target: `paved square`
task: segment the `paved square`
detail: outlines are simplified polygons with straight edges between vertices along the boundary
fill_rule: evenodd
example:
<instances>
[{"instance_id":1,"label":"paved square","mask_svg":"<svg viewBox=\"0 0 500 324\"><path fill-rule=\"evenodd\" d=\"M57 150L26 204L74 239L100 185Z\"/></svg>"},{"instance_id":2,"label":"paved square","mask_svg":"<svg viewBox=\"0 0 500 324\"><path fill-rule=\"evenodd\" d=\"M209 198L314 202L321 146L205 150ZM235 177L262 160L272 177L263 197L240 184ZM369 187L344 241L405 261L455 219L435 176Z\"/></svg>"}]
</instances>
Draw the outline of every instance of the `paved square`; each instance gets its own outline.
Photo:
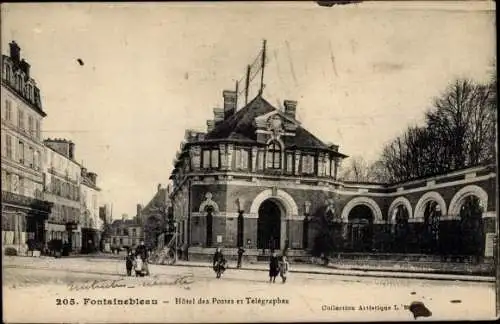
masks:
<instances>
[{"instance_id":1,"label":"paved square","mask_svg":"<svg viewBox=\"0 0 500 324\"><path fill-rule=\"evenodd\" d=\"M400 320L413 320L413 314L404 307L415 301L421 301L432 313L431 317L416 319L421 320L463 319L472 320L493 318L495 306L494 284L486 282L470 282L362 277L339 275L292 273L285 285L278 279L274 285L268 282L267 273L262 271L230 269L218 280L210 268L150 265L152 277L137 278L125 276L124 262L118 260L83 258L74 259L28 258L5 258L4 260L4 314L6 322L57 322L63 321L121 322L125 321L170 322L193 321L202 322L261 321L305 321Z\"/></svg>"}]
</instances>

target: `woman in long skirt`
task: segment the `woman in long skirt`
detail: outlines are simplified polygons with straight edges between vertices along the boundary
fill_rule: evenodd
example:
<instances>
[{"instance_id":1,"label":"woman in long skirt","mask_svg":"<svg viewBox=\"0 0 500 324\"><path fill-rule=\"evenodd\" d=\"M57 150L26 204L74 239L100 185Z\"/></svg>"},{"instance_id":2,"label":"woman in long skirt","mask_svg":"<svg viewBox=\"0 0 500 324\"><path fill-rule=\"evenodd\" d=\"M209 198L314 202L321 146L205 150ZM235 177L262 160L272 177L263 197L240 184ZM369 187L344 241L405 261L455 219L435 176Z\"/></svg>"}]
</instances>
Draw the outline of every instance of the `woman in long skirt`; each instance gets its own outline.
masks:
<instances>
[{"instance_id":1,"label":"woman in long skirt","mask_svg":"<svg viewBox=\"0 0 500 324\"><path fill-rule=\"evenodd\" d=\"M279 273L279 260L275 252L274 251L271 257L270 256L269 272L270 282L272 282L274 283L276 278Z\"/></svg>"}]
</instances>

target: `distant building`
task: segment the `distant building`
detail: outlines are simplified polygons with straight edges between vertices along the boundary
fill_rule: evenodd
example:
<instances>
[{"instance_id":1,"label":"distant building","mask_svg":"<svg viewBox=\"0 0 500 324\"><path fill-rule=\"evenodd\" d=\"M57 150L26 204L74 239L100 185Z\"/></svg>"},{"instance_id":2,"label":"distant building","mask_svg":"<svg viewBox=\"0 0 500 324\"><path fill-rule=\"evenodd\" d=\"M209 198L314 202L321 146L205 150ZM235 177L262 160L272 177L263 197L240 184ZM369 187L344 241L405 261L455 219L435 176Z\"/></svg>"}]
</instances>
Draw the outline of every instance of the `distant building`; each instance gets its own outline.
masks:
<instances>
[{"instance_id":1,"label":"distant building","mask_svg":"<svg viewBox=\"0 0 500 324\"><path fill-rule=\"evenodd\" d=\"M81 225L79 223L81 211L80 195L81 173L81 166L74 159L74 143L65 139L46 139L44 142L44 161L43 165L44 183L44 199L53 203L53 207L45 226L47 243L53 239L59 239L71 243L72 249L79 252L82 246Z\"/></svg>"},{"instance_id":2,"label":"distant building","mask_svg":"<svg viewBox=\"0 0 500 324\"><path fill-rule=\"evenodd\" d=\"M100 219L99 208L99 198L101 189L97 185L97 174L92 172L88 172L86 168L82 167L81 172L81 213L80 220L82 236L82 252L90 252L98 250L100 246L100 237L103 227L104 222Z\"/></svg>"},{"instance_id":3,"label":"distant building","mask_svg":"<svg viewBox=\"0 0 500 324\"><path fill-rule=\"evenodd\" d=\"M121 249L134 248L144 239L144 235L143 231L142 226L137 216L132 219L127 219L126 216L122 216L122 219L118 220L114 220L111 224L110 229L110 237L109 239L112 249L119 248Z\"/></svg>"},{"instance_id":4,"label":"distant building","mask_svg":"<svg viewBox=\"0 0 500 324\"><path fill-rule=\"evenodd\" d=\"M30 239L40 245L45 242L45 229L44 224L50 214L51 204L43 200L43 184L42 161L43 144L41 134L42 121L46 114L42 109L41 95L38 87L30 72L30 64L21 58L21 48L14 42L10 42L10 56L2 55L1 106L1 137L2 221L2 242L3 248L12 247L21 253L27 249L27 240Z\"/></svg>"},{"instance_id":5,"label":"distant building","mask_svg":"<svg viewBox=\"0 0 500 324\"><path fill-rule=\"evenodd\" d=\"M167 217L171 209L171 205L169 196L170 192L170 187L162 188L161 184L158 184L156 192L150 201L143 207L141 205L137 205L137 215L144 228L145 242L146 246L150 247L154 247L158 245L158 236L166 230L166 225Z\"/></svg>"}]
</instances>

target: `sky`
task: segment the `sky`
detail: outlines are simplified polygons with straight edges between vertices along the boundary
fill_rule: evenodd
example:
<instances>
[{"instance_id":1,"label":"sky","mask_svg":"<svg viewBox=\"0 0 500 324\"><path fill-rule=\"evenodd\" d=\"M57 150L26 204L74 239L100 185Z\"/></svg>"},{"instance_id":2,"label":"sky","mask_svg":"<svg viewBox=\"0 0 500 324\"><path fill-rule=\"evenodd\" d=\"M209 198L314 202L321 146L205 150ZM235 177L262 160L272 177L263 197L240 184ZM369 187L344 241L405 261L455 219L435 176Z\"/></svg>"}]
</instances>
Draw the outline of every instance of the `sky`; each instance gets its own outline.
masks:
<instances>
[{"instance_id":1,"label":"sky","mask_svg":"<svg viewBox=\"0 0 500 324\"><path fill-rule=\"evenodd\" d=\"M180 3L108 4L102 3L2 4L2 53L8 54L8 43L13 39L21 46L21 54L31 65L31 73L41 90L43 108L48 115L42 125L44 138L67 138L76 143L76 160L98 175L98 184L102 189L101 203L113 203L113 217L121 217L122 212L134 216L137 203L146 204L153 196L159 183L167 186L174 158L186 129L206 130L206 120L213 118L213 107L223 107L222 90L232 89L261 49L263 39L267 40L267 58L264 97L278 108L285 99L298 100L297 117L301 124L322 140L340 145L340 151L350 156L362 156L368 161L376 160L384 145L410 125L422 124L425 111L448 84L457 78L468 78L482 82L490 77L492 62L496 62L495 45L495 6L493 2L470 2L405 2L401 3L367 2L347 6L321 7L312 2L248 3Z\"/></svg>"}]
</instances>

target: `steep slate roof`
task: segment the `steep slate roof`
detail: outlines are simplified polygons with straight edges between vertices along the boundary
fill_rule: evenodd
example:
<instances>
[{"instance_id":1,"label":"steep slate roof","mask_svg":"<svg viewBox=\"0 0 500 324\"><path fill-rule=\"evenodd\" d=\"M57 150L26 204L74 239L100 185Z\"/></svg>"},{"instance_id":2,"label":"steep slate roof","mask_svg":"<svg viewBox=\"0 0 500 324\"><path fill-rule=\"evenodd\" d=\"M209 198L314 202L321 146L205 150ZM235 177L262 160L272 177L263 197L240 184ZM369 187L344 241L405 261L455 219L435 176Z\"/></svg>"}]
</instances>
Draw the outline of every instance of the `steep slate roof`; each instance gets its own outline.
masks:
<instances>
[{"instance_id":1,"label":"steep slate roof","mask_svg":"<svg viewBox=\"0 0 500 324\"><path fill-rule=\"evenodd\" d=\"M151 212L156 213L157 211L156 209L166 202L168 195L167 189L166 188L162 188L158 191L157 191L150 201L142 208L142 212L145 213L149 213Z\"/></svg>"},{"instance_id":2,"label":"steep slate roof","mask_svg":"<svg viewBox=\"0 0 500 324\"><path fill-rule=\"evenodd\" d=\"M215 126L215 128L205 136L205 140L220 140L225 139L255 142L257 138L256 133L256 128L254 124L254 119L259 116L275 111L283 117L288 118L279 110L273 106L261 96L257 96L248 104L226 120ZM316 149L330 149L328 146L308 131L299 125L296 130L294 137L284 136L282 138L287 147L309 148ZM342 153L337 154L344 156Z\"/></svg>"}]
</instances>

